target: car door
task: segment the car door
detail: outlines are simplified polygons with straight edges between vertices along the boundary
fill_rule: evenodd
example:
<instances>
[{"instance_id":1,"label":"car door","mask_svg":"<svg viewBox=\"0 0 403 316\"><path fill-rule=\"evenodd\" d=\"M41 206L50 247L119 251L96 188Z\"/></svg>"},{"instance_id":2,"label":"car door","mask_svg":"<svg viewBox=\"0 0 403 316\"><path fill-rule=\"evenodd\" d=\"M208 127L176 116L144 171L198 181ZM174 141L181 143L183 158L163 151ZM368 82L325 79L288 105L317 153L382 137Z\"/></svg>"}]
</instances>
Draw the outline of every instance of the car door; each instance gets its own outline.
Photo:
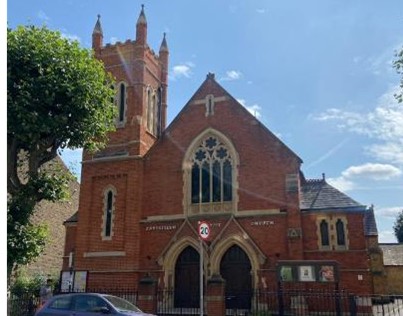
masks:
<instances>
[{"instance_id":1,"label":"car door","mask_svg":"<svg viewBox=\"0 0 403 316\"><path fill-rule=\"evenodd\" d=\"M101 314L99 310L103 307L109 307L107 303L101 297L94 295L82 294L84 295L76 295L73 300L72 305L72 312L71 316L98 316Z\"/></svg>"}]
</instances>

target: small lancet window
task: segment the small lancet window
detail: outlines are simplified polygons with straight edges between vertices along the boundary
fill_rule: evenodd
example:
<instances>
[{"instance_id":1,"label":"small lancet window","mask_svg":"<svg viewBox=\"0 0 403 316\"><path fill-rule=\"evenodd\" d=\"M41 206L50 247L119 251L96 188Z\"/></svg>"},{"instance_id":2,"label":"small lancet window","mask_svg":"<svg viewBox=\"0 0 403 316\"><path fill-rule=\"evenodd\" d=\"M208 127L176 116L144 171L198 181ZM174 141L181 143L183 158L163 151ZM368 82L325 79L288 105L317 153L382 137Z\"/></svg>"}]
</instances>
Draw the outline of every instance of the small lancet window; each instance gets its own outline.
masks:
<instances>
[{"instance_id":1,"label":"small lancet window","mask_svg":"<svg viewBox=\"0 0 403 316\"><path fill-rule=\"evenodd\" d=\"M330 246L329 233L329 225L327 221L326 220L322 220L320 224L320 228L321 244L322 246L326 247Z\"/></svg>"},{"instance_id":2,"label":"small lancet window","mask_svg":"<svg viewBox=\"0 0 403 316\"><path fill-rule=\"evenodd\" d=\"M148 88L147 93L147 123L146 121L147 126L147 130L150 131L151 131L152 113L152 93L150 88Z\"/></svg>"},{"instance_id":3,"label":"small lancet window","mask_svg":"<svg viewBox=\"0 0 403 316\"><path fill-rule=\"evenodd\" d=\"M121 83L119 87L119 94L118 109L119 113L118 114L118 119L119 123L125 122L124 121L125 114L126 98L126 87L124 83Z\"/></svg>"},{"instance_id":4,"label":"small lancet window","mask_svg":"<svg viewBox=\"0 0 403 316\"><path fill-rule=\"evenodd\" d=\"M212 95L207 95L206 98L206 112L205 117L214 115L214 96Z\"/></svg>"},{"instance_id":5,"label":"small lancet window","mask_svg":"<svg viewBox=\"0 0 403 316\"><path fill-rule=\"evenodd\" d=\"M158 100L157 98L158 103L157 110L157 116L156 114L157 120L157 136L160 136L162 131L162 89L161 87L157 90L158 94Z\"/></svg>"},{"instance_id":6,"label":"small lancet window","mask_svg":"<svg viewBox=\"0 0 403 316\"><path fill-rule=\"evenodd\" d=\"M102 235L103 239L111 239L111 238L113 234L113 223L114 211L115 197L115 193L112 189L108 189L105 193L104 198L104 205L103 220L103 224Z\"/></svg>"},{"instance_id":7,"label":"small lancet window","mask_svg":"<svg viewBox=\"0 0 403 316\"><path fill-rule=\"evenodd\" d=\"M156 136L157 128L156 124L157 112L157 99L155 93L154 93L152 97L152 107L151 112L152 110L152 115L150 124L151 128L150 130L154 136L155 134Z\"/></svg>"},{"instance_id":8,"label":"small lancet window","mask_svg":"<svg viewBox=\"0 0 403 316\"><path fill-rule=\"evenodd\" d=\"M343 221L340 219L338 219L336 223L337 242L337 245L340 246L344 246L346 245L345 234L345 229Z\"/></svg>"}]
</instances>

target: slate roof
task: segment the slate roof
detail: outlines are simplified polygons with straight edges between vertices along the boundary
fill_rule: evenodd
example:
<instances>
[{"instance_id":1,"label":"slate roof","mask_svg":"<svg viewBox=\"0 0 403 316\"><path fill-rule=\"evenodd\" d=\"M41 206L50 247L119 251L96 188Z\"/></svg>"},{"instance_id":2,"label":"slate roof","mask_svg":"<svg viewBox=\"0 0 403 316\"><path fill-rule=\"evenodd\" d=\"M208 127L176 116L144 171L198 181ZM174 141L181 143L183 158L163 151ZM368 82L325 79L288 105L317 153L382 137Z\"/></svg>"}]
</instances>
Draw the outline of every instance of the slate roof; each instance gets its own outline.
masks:
<instances>
[{"instance_id":1,"label":"slate roof","mask_svg":"<svg viewBox=\"0 0 403 316\"><path fill-rule=\"evenodd\" d=\"M368 236L377 236L378 234L378 232L375 217L373 208L372 206L365 212L364 219L364 225L365 235Z\"/></svg>"},{"instance_id":2,"label":"slate roof","mask_svg":"<svg viewBox=\"0 0 403 316\"><path fill-rule=\"evenodd\" d=\"M300 209L304 211L313 210L332 210L337 209L341 210L358 211L366 210L366 206L359 203L327 183L325 179L311 179L302 181L301 186Z\"/></svg>"},{"instance_id":3,"label":"slate roof","mask_svg":"<svg viewBox=\"0 0 403 316\"><path fill-rule=\"evenodd\" d=\"M379 244L379 245L383 252L384 264L386 266L403 266L403 243L398 244L396 243L389 243L381 244L383 243Z\"/></svg>"}]
</instances>

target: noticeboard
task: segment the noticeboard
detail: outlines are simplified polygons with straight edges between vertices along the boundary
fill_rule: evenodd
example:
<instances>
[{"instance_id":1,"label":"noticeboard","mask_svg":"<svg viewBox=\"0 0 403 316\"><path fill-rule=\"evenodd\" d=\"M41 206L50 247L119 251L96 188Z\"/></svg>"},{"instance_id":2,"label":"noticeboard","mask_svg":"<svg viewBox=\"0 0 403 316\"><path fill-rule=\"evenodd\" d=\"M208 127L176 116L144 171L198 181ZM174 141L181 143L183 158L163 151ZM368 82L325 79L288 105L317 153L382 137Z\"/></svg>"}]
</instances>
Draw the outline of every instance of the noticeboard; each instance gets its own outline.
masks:
<instances>
[{"instance_id":1,"label":"noticeboard","mask_svg":"<svg viewBox=\"0 0 403 316\"><path fill-rule=\"evenodd\" d=\"M85 292L87 288L87 285L88 271L83 270L85 271L61 271L60 280L60 291L63 292Z\"/></svg>"},{"instance_id":2,"label":"noticeboard","mask_svg":"<svg viewBox=\"0 0 403 316\"><path fill-rule=\"evenodd\" d=\"M338 282L338 266L337 262L333 261L303 261L285 260L277 262L277 280L280 282L319 282L323 283L330 282Z\"/></svg>"}]
</instances>

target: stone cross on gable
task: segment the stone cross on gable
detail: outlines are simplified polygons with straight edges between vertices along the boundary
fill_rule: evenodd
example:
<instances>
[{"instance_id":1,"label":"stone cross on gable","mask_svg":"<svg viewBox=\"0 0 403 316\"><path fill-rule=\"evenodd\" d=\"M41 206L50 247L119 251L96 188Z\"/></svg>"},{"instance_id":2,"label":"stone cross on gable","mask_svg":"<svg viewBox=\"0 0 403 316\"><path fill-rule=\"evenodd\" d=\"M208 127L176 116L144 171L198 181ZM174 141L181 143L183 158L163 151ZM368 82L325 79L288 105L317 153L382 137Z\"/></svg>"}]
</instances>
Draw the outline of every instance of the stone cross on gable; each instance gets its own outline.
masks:
<instances>
[{"instance_id":1,"label":"stone cross on gable","mask_svg":"<svg viewBox=\"0 0 403 316\"><path fill-rule=\"evenodd\" d=\"M204 104L206 109L205 115L206 117L214 115L214 109L215 105L217 102L221 102L227 100L227 98L226 96L214 97L214 95L213 94L209 94L203 99L196 100L195 99L194 104Z\"/></svg>"}]
</instances>

